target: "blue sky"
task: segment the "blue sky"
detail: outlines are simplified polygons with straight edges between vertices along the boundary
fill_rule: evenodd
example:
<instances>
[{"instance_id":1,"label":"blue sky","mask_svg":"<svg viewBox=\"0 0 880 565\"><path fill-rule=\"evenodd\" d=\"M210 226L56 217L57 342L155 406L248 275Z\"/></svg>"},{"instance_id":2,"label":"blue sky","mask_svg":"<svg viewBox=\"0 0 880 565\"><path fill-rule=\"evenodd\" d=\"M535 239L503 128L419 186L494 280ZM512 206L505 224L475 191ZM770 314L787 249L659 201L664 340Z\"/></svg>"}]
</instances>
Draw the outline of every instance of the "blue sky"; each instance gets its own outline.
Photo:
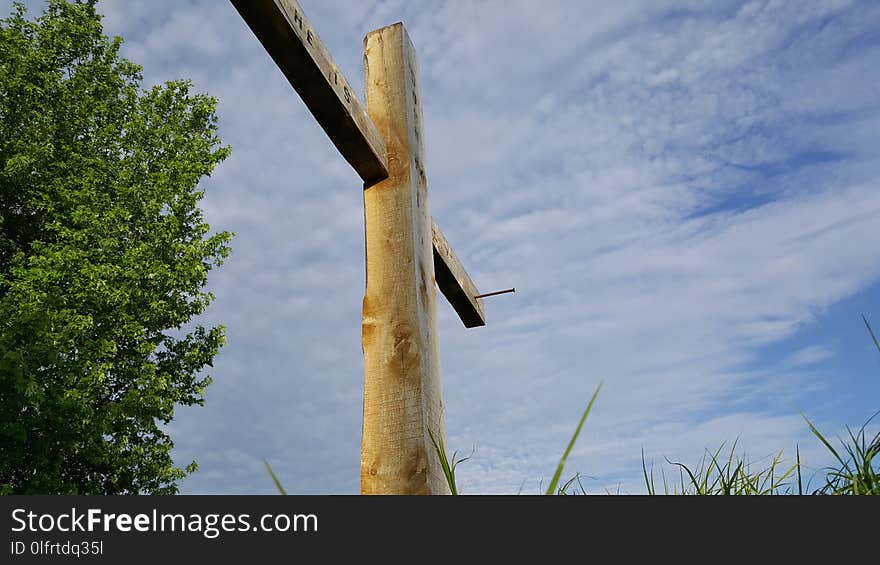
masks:
<instances>
[{"instance_id":1,"label":"blue sky","mask_svg":"<svg viewBox=\"0 0 880 565\"><path fill-rule=\"evenodd\" d=\"M319 35L362 98L362 38L370 30L403 20L419 55L431 211L481 291L517 287L517 293L487 300L488 326L466 331L441 297L440 333L448 445L474 456L457 470L464 494L534 492L547 482L585 404L601 379L605 384L565 473L581 472L590 491L642 492L640 450L659 467L664 457L693 464L706 449L735 441L756 461L799 445L806 466L816 470L829 462L801 417L802 412L832 435L866 420L880 405L880 362L859 316L864 313L880 329L880 4L873 2L582 2L464 2L300 0ZM206 217L215 229L234 230L233 257L210 277L217 299L205 319L228 326L228 344L216 360L204 407L180 409L170 427L180 465L197 458L201 469L182 483L183 493L272 493L261 459L267 457L290 493L357 493L363 381L359 323L364 280L362 186L228 1L101 1L107 33L125 37L123 54L143 66L146 85L184 76L219 99L221 136L233 153L204 184Z\"/></svg>"}]
</instances>

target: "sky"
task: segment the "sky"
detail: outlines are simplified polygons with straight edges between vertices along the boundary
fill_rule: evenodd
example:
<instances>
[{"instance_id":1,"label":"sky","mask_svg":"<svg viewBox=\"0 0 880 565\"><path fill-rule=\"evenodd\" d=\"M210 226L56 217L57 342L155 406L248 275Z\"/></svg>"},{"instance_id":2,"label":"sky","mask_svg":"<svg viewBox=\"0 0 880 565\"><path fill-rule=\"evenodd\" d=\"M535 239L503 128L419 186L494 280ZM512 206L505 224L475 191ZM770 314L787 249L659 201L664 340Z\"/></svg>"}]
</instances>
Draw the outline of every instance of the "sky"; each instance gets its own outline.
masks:
<instances>
[{"instance_id":1,"label":"sky","mask_svg":"<svg viewBox=\"0 0 880 565\"><path fill-rule=\"evenodd\" d=\"M657 472L675 473L664 459L695 465L706 451L733 444L759 467L781 450L789 463L799 448L806 478L817 482L829 458L804 421L804 414L830 437L862 424L880 407L880 360L860 316L880 325L880 3L840 1L550 1L526 1L300 0L302 9L363 101L362 39L371 30L403 20L419 56L431 212L481 292L516 286L516 293L486 299L487 326L466 330L442 295L437 296L448 447L473 457L457 469L463 494L537 494L548 482L583 410L600 381L604 385L566 466L565 477L580 473L587 492L643 493L642 456ZM233 154L202 182L205 215L213 229L235 231L232 257L208 278L217 299L201 321L226 325L228 343L215 359L204 407L179 408L169 428L178 465L197 459L200 470L180 483L182 493L252 494L275 492L262 461L266 457L289 494L358 493L363 387L360 315L364 284L362 185L229 2L214 0L101 0L106 34L123 36L123 55L144 67L144 86L184 77L219 100L220 135ZM39 13L42 2L26 2Z\"/></svg>"}]
</instances>

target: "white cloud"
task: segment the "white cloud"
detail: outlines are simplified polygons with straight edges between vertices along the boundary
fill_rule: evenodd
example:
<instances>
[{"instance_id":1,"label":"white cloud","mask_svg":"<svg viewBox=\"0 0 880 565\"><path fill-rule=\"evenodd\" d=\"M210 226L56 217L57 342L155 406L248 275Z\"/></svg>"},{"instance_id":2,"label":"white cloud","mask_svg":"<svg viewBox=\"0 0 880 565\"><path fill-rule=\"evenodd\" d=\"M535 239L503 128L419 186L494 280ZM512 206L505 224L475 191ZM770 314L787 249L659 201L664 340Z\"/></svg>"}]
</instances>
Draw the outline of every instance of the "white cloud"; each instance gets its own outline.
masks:
<instances>
[{"instance_id":1,"label":"white cloud","mask_svg":"<svg viewBox=\"0 0 880 565\"><path fill-rule=\"evenodd\" d=\"M799 412L816 413L820 424L835 421L834 389L828 389L820 362L833 358L834 349L812 343L760 369L762 347L790 338L836 303L880 280L878 156L880 93L873 73L880 61L878 6L845 2L687 2L554 2L536 11L529 2L300 2L352 84L361 85L361 38L372 28L403 19L420 54L432 212L481 289L517 288L516 294L491 299L486 329L464 330L448 306L439 308L449 446L476 454L458 470L466 493L533 491L549 476L598 380L606 383L567 469L597 477L584 486L639 491L640 454L696 462L705 449L735 440L757 458L800 443L803 455L818 458ZM357 492L363 378L359 325L363 281L362 187L229 3L221 2L104 2L108 31L126 36L124 54L145 66L148 83L187 75L220 99L222 136L234 153L207 183L205 206L213 227L236 231L233 257L210 278L218 298L208 317L228 325L229 344L217 360L205 408L181 410L173 425L180 460L199 459L202 470L183 484L187 492L272 492L260 459L267 456L290 492ZM823 389L828 405L816 405L809 394Z\"/></svg>"}]
</instances>

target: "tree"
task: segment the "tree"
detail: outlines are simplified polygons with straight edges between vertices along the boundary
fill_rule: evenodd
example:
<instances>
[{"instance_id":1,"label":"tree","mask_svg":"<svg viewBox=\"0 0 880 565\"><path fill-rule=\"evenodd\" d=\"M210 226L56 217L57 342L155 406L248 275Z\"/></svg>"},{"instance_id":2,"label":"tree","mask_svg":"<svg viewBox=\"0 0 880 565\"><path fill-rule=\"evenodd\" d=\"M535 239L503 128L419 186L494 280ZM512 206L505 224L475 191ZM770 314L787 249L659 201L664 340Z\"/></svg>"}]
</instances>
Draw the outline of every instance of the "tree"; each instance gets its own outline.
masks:
<instances>
[{"instance_id":1,"label":"tree","mask_svg":"<svg viewBox=\"0 0 880 565\"><path fill-rule=\"evenodd\" d=\"M204 289L209 271L228 257L231 233L210 233L198 204L204 193L197 183L230 153L217 137L216 99L192 92L189 81L171 81L144 91L140 67L118 56L122 39L105 37L94 0L50 0L43 15L29 21L24 7L16 3L9 18L0 21L0 485L4 492L89 494L176 493L177 481L196 468L194 461L182 469L175 466L170 453L174 443L161 427L172 419L175 406L201 404L210 376L204 374L224 341L223 326L206 328L193 321L215 297Z\"/></svg>"}]
</instances>

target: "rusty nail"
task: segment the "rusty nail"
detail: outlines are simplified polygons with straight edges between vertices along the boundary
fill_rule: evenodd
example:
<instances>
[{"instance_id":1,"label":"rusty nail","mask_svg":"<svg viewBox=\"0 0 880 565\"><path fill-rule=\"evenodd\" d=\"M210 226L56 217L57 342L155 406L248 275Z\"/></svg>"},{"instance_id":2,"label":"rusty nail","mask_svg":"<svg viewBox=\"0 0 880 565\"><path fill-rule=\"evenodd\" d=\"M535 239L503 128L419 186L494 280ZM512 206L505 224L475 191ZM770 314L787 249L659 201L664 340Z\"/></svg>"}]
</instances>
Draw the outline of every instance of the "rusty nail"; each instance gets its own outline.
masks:
<instances>
[{"instance_id":1,"label":"rusty nail","mask_svg":"<svg viewBox=\"0 0 880 565\"><path fill-rule=\"evenodd\" d=\"M481 294L477 295L473 298L477 299L497 295L507 293L515 292L515 288L508 289L502 290Z\"/></svg>"}]
</instances>

